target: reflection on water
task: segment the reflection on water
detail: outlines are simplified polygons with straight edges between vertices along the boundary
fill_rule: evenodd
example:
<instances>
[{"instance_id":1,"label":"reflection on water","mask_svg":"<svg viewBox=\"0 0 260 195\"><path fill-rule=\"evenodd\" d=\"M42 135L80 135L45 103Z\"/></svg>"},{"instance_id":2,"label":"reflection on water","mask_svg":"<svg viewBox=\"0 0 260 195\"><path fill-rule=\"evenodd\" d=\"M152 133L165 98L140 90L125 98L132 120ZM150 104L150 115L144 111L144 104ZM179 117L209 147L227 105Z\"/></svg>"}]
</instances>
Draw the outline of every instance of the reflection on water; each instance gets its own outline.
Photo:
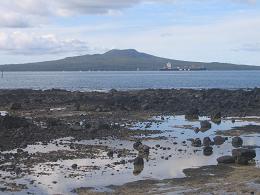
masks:
<instances>
[{"instance_id":1,"label":"reflection on water","mask_svg":"<svg viewBox=\"0 0 260 195\"><path fill-rule=\"evenodd\" d=\"M212 141L217 130L228 130L234 127L242 126L250 124L255 125L260 125L259 122L240 120L233 121L229 118L225 119L220 123L211 123L211 128L206 131L200 131L200 121L210 119L206 117L201 117L196 121L187 121L184 116L165 116L163 121L161 117L154 117L148 122L134 124L131 129L161 130L162 134L154 134L147 136L143 143L151 148L148 157L140 156L137 151L133 149L134 141L109 139L105 140L89 140L74 142L78 144L107 146L110 150L119 149L130 149L130 155L124 156L114 155L114 158L109 158L106 151L101 150L96 159L92 158L58 161L54 163L42 163L32 168L31 173L15 181L18 183L23 183L27 185L29 189L24 191L45 194L53 194L55 193L68 194L75 188L84 187L94 187L94 189L101 191L108 190L105 186L114 185L120 185L134 181L148 179L157 179L180 178L185 177L183 170L187 168L193 168L208 165L217 165L216 159L220 156L225 155L230 155L233 148L231 136L221 145L211 145L207 148L199 147L193 147L189 139L201 138L209 137ZM33 146L29 146L26 150L32 153L37 151L46 152L61 149L52 142L46 146L41 145ZM255 146L260 143L260 134L242 136L243 140L243 145L251 146ZM66 146L72 138L58 140L64 143L62 149L68 150ZM260 149L257 148L256 166L260 167L259 161L260 159ZM160 136L167 138L165 139L155 139ZM77 168L72 168L72 164L77 164ZM30 184L33 179L34 183ZM7 174L2 172L2 175Z\"/></svg>"}]
</instances>

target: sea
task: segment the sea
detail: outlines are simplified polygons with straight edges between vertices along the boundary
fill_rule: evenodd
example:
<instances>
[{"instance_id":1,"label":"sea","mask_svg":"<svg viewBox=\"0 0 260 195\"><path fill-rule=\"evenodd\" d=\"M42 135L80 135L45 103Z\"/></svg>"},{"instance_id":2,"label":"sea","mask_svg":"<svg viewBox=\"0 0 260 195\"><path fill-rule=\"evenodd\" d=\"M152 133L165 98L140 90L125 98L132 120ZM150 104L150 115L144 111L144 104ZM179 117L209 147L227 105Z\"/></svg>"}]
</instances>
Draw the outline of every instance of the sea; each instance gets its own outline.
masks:
<instances>
[{"instance_id":1,"label":"sea","mask_svg":"<svg viewBox=\"0 0 260 195\"><path fill-rule=\"evenodd\" d=\"M52 89L63 89L71 91L108 91L112 89L121 90L159 89L169 89L173 88L178 89L186 88L195 89L209 89L213 88L230 89L250 89L260 87L260 71L182 71L123 71L79 71L77 72L4 72L3 76L0 73L0 89L39 89L43 90Z\"/></svg>"}]
</instances>

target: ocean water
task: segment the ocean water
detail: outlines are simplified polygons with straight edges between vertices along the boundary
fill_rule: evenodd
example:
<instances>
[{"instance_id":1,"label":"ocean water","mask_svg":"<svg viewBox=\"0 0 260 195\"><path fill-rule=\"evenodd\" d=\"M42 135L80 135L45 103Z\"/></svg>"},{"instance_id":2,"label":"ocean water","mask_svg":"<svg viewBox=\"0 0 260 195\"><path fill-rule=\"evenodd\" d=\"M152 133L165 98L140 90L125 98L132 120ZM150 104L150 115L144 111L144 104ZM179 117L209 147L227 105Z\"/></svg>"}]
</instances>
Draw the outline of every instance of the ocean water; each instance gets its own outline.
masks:
<instances>
[{"instance_id":1,"label":"ocean water","mask_svg":"<svg viewBox=\"0 0 260 195\"><path fill-rule=\"evenodd\" d=\"M218 88L227 89L250 88L260 87L260 71L207 71L185 72L141 71L106 71L102 72L5 72L2 79L0 74L0 89L16 89L20 88L41 89L49 89L56 88L77 91L92 91L94 90L107 91L111 89L124 90L132 90L154 88L154 89L161 88L165 89L176 88L192 88L196 89L203 88Z\"/></svg>"}]
</instances>

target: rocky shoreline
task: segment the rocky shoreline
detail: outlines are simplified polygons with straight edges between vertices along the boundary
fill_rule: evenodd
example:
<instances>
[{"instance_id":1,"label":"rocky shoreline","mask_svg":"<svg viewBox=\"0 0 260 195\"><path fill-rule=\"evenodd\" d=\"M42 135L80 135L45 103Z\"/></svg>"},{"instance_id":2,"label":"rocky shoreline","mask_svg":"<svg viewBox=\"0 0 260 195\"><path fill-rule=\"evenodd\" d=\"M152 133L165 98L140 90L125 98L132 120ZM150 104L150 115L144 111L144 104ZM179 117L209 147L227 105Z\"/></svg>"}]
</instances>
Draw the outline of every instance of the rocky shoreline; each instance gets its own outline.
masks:
<instances>
[{"instance_id":1,"label":"rocky shoreline","mask_svg":"<svg viewBox=\"0 0 260 195\"><path fill-rule=\"evenodd\" d=\"M218 128L222 120L226 123L243 124L243 116L260 116L260 89L244 90L224 90L218 89L200 90L182 89L162 90L120 91L112 90L106 93L96 92L72 92L61 90L25 90L0 90L0 151L0 168L1 182L12 178L12 176L4 176L5 172L10 172L14 179L27 175L36 175L40 177L48 172L43 170L52 170L56 167L66 166L59 164L51 164L60 161L83 159L93 160L90 165L84 166L74 163L67 169L72 172L65 177L82 177L87 170L115 169L119 166L126 166L127 170L131 164L135 165L133 175L138 175L144 170L144 159L152 161L154 157L150 158L149 154L158 155L162 154L161 160L168 161L174 155L180 154L186 156L186 149L194 152L201 151L204 156L211 156L214 150L219 150L222 144L226 142L236 148L229 151L230 155L218 156L218 163L231 163L232 169L229 165L216 169L224 172L222 173L214 171L206 174L215 174L216 179L228 169L233 175L238 166L250 164L247 170L259 172L259 168L252 168L252 161L257 155L252 147L243 150L240 136L259 133L259 118L252 118L254 125L234 127L228 131L215 130L216 136L211 138L207 136L198 138L188 137L178 142L176 136L168 137L161 130L151 129L168 120L165 116L185 115L185 120L194 121L199 124L199 128L192 125L176 125L172 127L182 130L181 135L193 131L197 134L202 134L213 128ZM0 189L3 191L19 191L27 189L27 186L4 182L6 187ZM140 189L140 194L145 193L146 187L154 187L161 182L176 184L177 180L173 179L149 183L148 181L143 181L144 189ZM45 153L41 151L29 152L27 148L37 144L42 149L47 147L58 148ZM116 149L103 144L109 142L116 142L118 140L134 143L130 147L120 143ZM109 158L113 160L116 155L116 161L105 166L97 165L94 160ZM123 189L128 188L127 193L131 194L131 184L119 187L115 187L113 192L121 194ZM74 191L80 194L89 194L95 193L87 188L79 188ZM192 178L198 178L198 172L184 169L187 175L192 174ZM134 123L145 124L143 129L131 129ZM45 168L39 173L33 169L39 165ZM148 140L152 140L153 146L144 144ZM150 118L154 116L161 116L159 121ZM183 183L196 182L189 178ZM255 175L245 181L255 180ZM209 116L209 119L200 119L202 116ZM253 192L260 192L259 188L254 188ZM166 142L168 147L158 144ZM169 154L165 151L171 152L175 148L173 154ZM76 174L74 170L82 170ZM205 182L207 178L199 178ZM53 181L52 186L58 183ZM169 140L173 140L169 146ZM82 144L86 140L88 144ZM226 117L233 117L231 120ZM94 144L89 143L95 140ZM36 185L33 179L32 184Z\"/></svg>"}]
</instances>

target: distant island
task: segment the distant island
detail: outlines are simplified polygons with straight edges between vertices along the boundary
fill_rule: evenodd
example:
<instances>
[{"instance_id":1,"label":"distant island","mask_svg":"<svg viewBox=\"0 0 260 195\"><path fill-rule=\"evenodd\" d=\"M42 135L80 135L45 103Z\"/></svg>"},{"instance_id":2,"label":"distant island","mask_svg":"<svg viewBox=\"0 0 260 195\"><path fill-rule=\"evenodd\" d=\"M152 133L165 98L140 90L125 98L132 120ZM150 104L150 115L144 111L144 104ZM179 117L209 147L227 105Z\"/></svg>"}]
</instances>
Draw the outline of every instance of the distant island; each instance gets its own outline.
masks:
<instances>
[{"instance_id":1,"label":"distant island","mask_svg":"<svg viewBox=\"0 0 260 195\"><path fill-rule=\"evenodd\" d=\"M139 52L133 49L122 50L118 50L114 49L103 54L86 55L71 57L66 58L58 60L41 62L21 64L9 64L0 66L0 71L138 71L155 71L162 70L164 66L170 63L172 70L260 70L260 66L244 65L239 65L227 63L222 63L214 62L210 63L185 61L163 58Z\"/></svg>"}]
</instances>

